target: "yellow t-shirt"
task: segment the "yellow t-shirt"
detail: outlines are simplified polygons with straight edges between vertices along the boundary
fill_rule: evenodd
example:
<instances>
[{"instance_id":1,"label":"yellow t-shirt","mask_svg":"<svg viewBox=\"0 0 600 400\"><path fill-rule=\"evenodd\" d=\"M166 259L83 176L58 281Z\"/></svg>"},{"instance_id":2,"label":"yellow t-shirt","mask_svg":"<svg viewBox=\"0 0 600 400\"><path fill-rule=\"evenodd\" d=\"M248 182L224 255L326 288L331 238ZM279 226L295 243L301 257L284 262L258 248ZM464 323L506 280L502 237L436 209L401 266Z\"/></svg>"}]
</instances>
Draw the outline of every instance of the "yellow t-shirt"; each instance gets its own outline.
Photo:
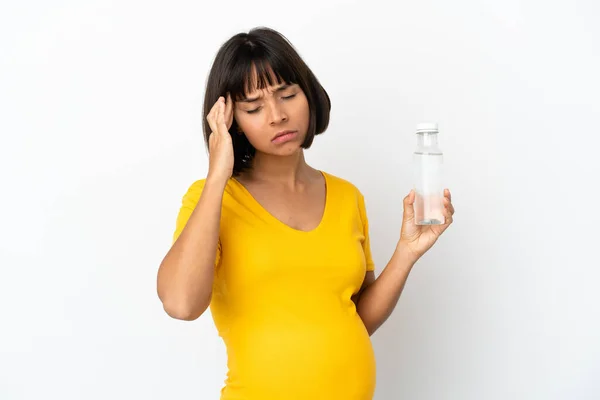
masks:
<instances>
[{"instance_id":1,"label":"yellow t-shirt","mask_svg":"<svg viewBox=\"0 0 600 400\"><path fill-rule=\"evenodd\" d=\"M219 242L210 310L216 327L226 346L228 359L228 373L220 400L371 400L374 394L376 373L374 353L368 333L350 297L360 289L367 271L374 269L370 251L367 215L363 196L353 184L322 171L326 184L326 202L323 217L317 228L307 232L294 229L280 221L263 208L235 178L228 180L223 199ZM179 236L197 203L205 183L204 179L193 183L183 198L173 240Z\"/></svg>"}]
</instances>

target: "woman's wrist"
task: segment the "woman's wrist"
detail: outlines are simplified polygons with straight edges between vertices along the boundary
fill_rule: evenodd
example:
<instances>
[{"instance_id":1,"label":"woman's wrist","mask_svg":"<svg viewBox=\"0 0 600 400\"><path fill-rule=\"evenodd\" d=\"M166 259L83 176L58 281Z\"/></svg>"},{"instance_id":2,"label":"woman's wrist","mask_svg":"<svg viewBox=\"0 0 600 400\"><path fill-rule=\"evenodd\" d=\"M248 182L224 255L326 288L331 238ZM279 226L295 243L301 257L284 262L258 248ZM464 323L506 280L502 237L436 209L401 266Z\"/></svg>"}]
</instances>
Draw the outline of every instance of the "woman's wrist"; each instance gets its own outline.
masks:
<instances>
[{"instance_id":1,"label":"woman's wrist","mask_svg":"<svg viewBox=\"0 0 600 400\"><path fill-rule=\"evenodd\" d=\"M397 258L400 265L410 268L417 262L420 257L413 252L408 245L408 244L401 240L399 240L395 250L394 257Z\"/></svg>"},{"instance_id":2,"label":"woman's wrist","mask_svg":"<svg viewBox=\"0 0 600 400\"><path fill-rule=\"evenodd\" d=\"M212 175L209 171L209 174L207 175L205 187L214 187L220 190L224 190L227 184L228 179L221 177Z\"/></svg>"}]
</instances>

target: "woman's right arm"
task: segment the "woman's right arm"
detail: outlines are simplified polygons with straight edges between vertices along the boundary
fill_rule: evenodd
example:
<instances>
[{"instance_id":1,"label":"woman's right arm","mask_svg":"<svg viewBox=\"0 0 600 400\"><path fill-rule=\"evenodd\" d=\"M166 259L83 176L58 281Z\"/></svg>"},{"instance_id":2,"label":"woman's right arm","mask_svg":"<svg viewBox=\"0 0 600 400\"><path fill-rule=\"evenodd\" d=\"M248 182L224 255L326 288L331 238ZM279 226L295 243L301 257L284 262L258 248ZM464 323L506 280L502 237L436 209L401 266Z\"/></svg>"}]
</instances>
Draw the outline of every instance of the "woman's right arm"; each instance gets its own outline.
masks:
<instances>
[{"instance_id":1,"label":"woman's right arm","mask_svg":"<svg viewBox=\"0 0 600 400\"><path fill-rule=\"evenodd\" d=\"M199 198L185 226L160 264L157 280L158 295L167 314L174 318L184 320L193 320L199 317L210 304L219 236L222 204L226 184L232 174L234 157L232 141L228 130L233 122L232 100L220 97L207 117L212 130L209 140L209 173Z\"/></svg>"},{"instance_id":2,"label":"woman's right arm","mask_svg":"<svg viewBox=\"0 0 600 400\"><path fill-rule=\"evenodd\" d=\"M212 181L207 179L197 204L184 228L164 258L159 267L157 283L158 295L167 314L174 318L184 320L193 320L199 317L206 309L210 303L219 235L222 201L226 182Z\"/></svg>"}]
</instances>

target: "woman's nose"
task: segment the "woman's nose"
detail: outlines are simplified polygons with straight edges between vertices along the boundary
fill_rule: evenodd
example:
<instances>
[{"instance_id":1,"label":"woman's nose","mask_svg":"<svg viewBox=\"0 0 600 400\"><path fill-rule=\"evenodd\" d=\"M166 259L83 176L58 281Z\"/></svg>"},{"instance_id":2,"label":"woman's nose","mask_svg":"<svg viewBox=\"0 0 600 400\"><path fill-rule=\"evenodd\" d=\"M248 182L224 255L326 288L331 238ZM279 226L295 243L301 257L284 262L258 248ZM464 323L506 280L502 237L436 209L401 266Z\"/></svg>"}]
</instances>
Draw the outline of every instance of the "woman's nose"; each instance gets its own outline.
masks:
<instances>
[{"instance_id":1,"label":"woman's nose","mask_svg":"<svg viewBox=\"0 0 600 400\"><path fill-rule=\"evenodd\" d=\"M278 105L273 105L273 106L269 108L271 109L270 116L270 124L272 125L276 125L282 122L288 121L287 120L287 116L283 109Z\"/></svg>"}]
</instances>

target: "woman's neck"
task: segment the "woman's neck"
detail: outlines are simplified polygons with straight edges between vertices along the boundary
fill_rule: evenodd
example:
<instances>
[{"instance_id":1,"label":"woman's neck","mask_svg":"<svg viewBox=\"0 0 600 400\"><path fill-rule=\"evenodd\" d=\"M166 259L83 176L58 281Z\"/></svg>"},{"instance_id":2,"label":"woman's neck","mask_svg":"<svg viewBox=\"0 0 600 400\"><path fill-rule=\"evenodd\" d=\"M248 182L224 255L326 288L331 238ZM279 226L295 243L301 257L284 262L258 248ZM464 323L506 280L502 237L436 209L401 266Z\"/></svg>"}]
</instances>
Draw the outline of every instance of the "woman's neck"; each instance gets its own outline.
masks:
<instances>
[{"instance_id":1,"label":"woman's neck","mask_svg":"<svg viewBox=\"0 0 600 400\"><path fill-rule=\"evenodd\" d=\"M314 176L314 171L305 161L303 148L288 156L278 156L257 152L252 161L252 167L248 170L244 172L244 177L249 180L260 182L269 182L283 184L290 187L294 187L298 183L304 183L310 181Z\"/></svg>"}]
</instances>

